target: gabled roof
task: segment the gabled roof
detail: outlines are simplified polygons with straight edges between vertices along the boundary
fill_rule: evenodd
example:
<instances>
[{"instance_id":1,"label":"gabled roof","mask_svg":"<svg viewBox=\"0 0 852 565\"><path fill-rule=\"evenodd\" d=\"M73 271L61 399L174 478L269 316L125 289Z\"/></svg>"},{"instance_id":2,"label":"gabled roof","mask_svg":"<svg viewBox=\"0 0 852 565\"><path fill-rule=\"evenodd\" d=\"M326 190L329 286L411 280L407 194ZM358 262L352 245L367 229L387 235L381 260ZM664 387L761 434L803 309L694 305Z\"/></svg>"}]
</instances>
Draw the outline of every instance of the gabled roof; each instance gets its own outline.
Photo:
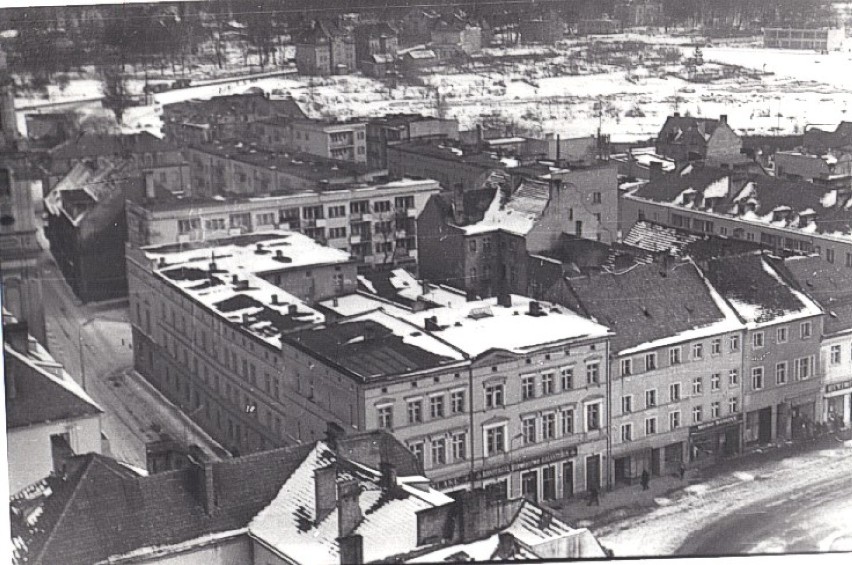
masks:
<instances>
[{"instance_id":1,"label":"gabled roof","mask_svg":"<svg viewBox=\"0 0 852 565\"><path fill-rule=\"evenodd\" d=\"M186 469L142 477L129 468L105 456L90 454L71 458L63 476L52 476L16 494L10 501L14 555L13 564L52 565L90 565L96 562L171 552L191 546L193 542L242 535L252 520L278 496L282 487L319 444L306 445L272 450L221 462L207 463L213 479L207 485L198 463ZM422 470L410 452L385 432L371 432L337 439L338 453L354 464L378 467L381 456L394 463L400 475L421 475ZM204 508L207 496L216 505L211 513ZM212 493L204 490L212 485Z\"/></svg>"},{"instance_id":2,"label":"gabled roof","mask_svg":"<svg viewBox=\"0 0 852 565\"><path fill-rule=\"evenodd\" d=\"M249 534L290 561L301 563L341 563L339 517L336 506L325 516L317 516L316 471L331 466L335 466L334 479L338 492L343 481L354 480L357 486L360 517L351 533L362 536L364 562L372 562L410 551L418 545L418 511L452 503L451 498L429 487L419 488L411 486L410 482L427 483L425 477L397 475L394 485L383 484L379 470L364 465L354 464L331 451L325 442L319 442L287 480L274 500L252 520L249 526Z\"/></svg>"},{"instance_id":3,"label":"gabled roof","mask_svg":"<svg viewBox=\"0 0 852 565\"><path fill-rule=\"evenodd\" d=\"M70 221L76 225L88 211L118 191L125 192L125 187L134 182L141 182L141 172L132 160L115 156L108 156L76 163L70 171L59 181L45 198L44 202L48 212L55 216L62 214L66 215Z\"/></svg>"},{"instance_id":4,"label":"gabled roof","mask_svg":"<svg viewBox=\"0 0 852 565\"><path fill-rule=\"evenodd\" d=\"M852 329L852 271L847 267L829 263L817 255L805 257L794 257L786 259L782 265L775 264L776 268L784 269L801 290L814 299L825 310L824 325L824 333L828 335Z\"/></svg>"},{"instance_id":5,"label":"gabled roof","mask_svg":"<svg viewBox=\"0 0 852 565\"><path fill-rule=\"evenodd\" d=\"M658 143L693 144L706 145L707 141L721 122L717 119L713 119L683 116L669 116L663 126L657 138Z\"/></svg>"},{"instance_id":6,"label":"gabled roof","mask_svg":"<svg viewBox=\"0 0 852 565\"><path fill-rule=\"evenodd\" d=\"M763 324L782 322L822 314L819 306L801 292L793 288L781 278L766 257L757 252L744 255L718 258L707 261L704 271L709 281L730 304L749 327L758 327Z\"/></svg>"},{"instance_id":7,"label":"gabled roof","mask_svg":"<svg viewBox=\"0 0 852 565\"><path fill-rule=\"evenodd\" d=\"M732 311L708 285L693 262L681 262L668 267L657 264L638 265L619 273L611 273L568 279L566 283L578 302L581 310L599 322L612 328L615 334L612 339L613 351L623 353L635 350L656 347L668 342L672 344L706 335L712 335L740 328L741 324Z\"/></svg>"}]
</instances>

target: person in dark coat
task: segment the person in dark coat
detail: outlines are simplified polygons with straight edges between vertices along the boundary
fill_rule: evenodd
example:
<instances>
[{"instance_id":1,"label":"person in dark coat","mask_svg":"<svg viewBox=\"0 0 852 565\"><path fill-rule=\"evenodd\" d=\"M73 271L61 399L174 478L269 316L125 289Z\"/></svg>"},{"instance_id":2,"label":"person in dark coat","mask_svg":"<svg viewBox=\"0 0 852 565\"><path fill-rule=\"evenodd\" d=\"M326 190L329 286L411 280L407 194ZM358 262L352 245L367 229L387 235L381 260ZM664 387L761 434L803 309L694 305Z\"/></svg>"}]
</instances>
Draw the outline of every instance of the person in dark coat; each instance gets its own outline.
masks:
<instances>
[{"instance_id":1,"label":"person in dark coat","mask_svg":"<svg viewBox=\"0 0 852 565\"><path fill-rule=\"evenodd\" d=\"M587 505L588 506L596 505L594 506L600 506L600 496L598 488L594 486L592 486L589 492L589 501Z\"/></svg>"},{"instance_id":2,"label":"person in dark coat","mask_svg":"<svg viewBox=\"0 0 852 565\"><path fill-rule=\"evenodd\" d=\"M650 476L647 470L648 469L644 469L641 475L641 483L643 490L648 490L649 486L650 478Z\"/></svg>"}]
</instances>

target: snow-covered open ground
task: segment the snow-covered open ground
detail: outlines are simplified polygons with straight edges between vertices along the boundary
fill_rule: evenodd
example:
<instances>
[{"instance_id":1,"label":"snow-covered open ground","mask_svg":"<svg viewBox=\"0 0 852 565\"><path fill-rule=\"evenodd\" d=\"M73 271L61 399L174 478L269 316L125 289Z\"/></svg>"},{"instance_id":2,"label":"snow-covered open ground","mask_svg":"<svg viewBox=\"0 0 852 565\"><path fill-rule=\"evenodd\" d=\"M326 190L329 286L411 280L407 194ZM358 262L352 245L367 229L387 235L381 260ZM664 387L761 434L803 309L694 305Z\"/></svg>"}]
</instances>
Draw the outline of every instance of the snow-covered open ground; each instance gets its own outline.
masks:
<instances>
[{"instance_id":1,"label":"snow-covered open ground","mask_svg":"<svg viewBox=\"0 0 852 565\"><path fill-rule=\"evenodd\" d=\"M158 105L189 99L243 92L251 87L289 92L315 117L359 117L395 112L439 113L458 118L463 129L492 118L515 124L527 132L552 132L579 136L594 133L599 126L616 140L643 139L655 136L666 116L674 111L711 117L726 113L732 126L744 133L795 133L809 124L835 124L847 118L852 100L852 54L847 50L825 54L803 51L769 50L753 46L703 48L704 61L738 65L775 74L757 78L743 76L705 84L691 83L658 71L651 73L638 64L629 71L619 67L571 62L577 42L566 42L552 60L523 69L508 64L506 70L462 73L440 73L424 77L424 86L391 86L364 76L343 76L326 78L293 76L256 79L225 85L212 85L164 92L156 95ZM158 106L131 108L124 123L128 130L146 129L159 132ZM606 37L606 41L631 40L670 46L688 43L693 39L673 36L632 34ZM97 96L99 89L93 80L73 81L62 95L86 97ZM575 64L580 74L548 76L539 69L554 64ZM501 50L510 55L552 53L550 49L521 47ZM685 56L691 56L694 47L680 47ZM19 100L20 106L31 101Z\"/></svg>"}]
</instances>

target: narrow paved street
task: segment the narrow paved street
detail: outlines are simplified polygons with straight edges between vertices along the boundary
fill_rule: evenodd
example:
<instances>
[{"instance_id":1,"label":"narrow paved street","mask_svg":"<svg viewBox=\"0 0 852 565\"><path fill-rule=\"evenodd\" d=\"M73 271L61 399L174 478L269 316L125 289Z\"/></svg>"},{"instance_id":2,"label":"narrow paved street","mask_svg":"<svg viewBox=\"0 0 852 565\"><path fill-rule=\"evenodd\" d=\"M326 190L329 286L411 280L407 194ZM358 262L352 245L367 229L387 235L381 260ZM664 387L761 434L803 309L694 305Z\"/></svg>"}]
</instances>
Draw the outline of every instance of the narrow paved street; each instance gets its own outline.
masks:
<instances>
[{"instance_id":1,"label":"narrow paved street","mask_svg":"<svg viewBox=\"0 0 852 565\"><path fill-rule=\"evenodd\" d=\"M81 383L106 412L103 421L103 429L109 440L112 455L132 465L145 468L145 442L158 439L161 433L199 445L209 455L217 458L218 445L163 397L139 375L132 370L133 358L130 326L127 319L126 302L120 302L110 305L82 305L70 290L49 252L45 251L43 257L43 291L49 350L74 378Z\"/></svg>"}]
</instances>

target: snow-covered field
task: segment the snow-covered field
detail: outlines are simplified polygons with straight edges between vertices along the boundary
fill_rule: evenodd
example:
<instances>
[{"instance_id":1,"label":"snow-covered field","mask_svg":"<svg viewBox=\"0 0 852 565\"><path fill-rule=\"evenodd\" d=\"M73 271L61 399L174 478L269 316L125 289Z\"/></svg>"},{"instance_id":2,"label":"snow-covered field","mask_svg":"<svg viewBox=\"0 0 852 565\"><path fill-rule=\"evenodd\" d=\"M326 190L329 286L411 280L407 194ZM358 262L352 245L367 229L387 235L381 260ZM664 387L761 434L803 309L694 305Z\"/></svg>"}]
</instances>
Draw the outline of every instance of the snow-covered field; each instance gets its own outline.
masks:
<instances>
[{"instance_id":1,"label":"snow-covered field","mask_svg":"<svg viewBox=\"0 0 852 565\"><path fill-rule=\"evenodd\" d=\"M630 518L609 525L594 532L605 546L612 549L616 555L628 557L672 555L691 534L714 522L756 503L767 501L767 511L785 499L799 496L802 489L829 479L847 477L849 466L852 461L852 448L841 446L762 465L747 472L737 472L685 488L680 498L658 501L659 508L643 516ZM824 515L819 519L834 528L846 529L837 535L852 536L852 526L848 513L841 516ZM786 548L785 540L768 540L750 551L756 553L781 552Z\"/></svg>"},{"instance_id":2,"label":"snow-covered field","mask_svg":"<svg viewBox=\"0 0 852 565\"><path fill-rule=\"evenodd\" d=\"M652 74L639 64L630 70L599 65L584 69L584 62L576 62L579 74L543 77L539 63L520 73L516 65L508 65L506 70L455 74L441 73L424 77L424 86L391 86L364 76L347 76L326 78L296 77L263 78L224 85L204 86L156 94L156 103L165 104L188 99L243 92L251 87L290 92L314 117L356 117L398 112L444 113L459 120L463 129L488 119L516 125L524 132L553 132L579 136L594 133L599 127L616 140L646 139L655 135L666 116L674 112L712 117L727 113L730 125L744 133L795 133L809 124L835 124L847 118L852 98L852 53L845 51L821 54L811 52L772 50L749 46L703 48L704 61L738 65L775 74L756 78L742 76L706 84L692 83L657 71ZM148 129L157 132L160 125L156 106L131 109L124 124L128 130ZM606 40L639 40L670 46L692 41L683 37L635 34L610 37ZM62 95L97 96L99 89L92 81L73 81ZM554 61L568 62L577 43L566 44ZM504 54L540 54L548 51L538 48L508 48ZM692 54L693 47L680 47L686 57Z\"/></svg>"}]
</instances>

